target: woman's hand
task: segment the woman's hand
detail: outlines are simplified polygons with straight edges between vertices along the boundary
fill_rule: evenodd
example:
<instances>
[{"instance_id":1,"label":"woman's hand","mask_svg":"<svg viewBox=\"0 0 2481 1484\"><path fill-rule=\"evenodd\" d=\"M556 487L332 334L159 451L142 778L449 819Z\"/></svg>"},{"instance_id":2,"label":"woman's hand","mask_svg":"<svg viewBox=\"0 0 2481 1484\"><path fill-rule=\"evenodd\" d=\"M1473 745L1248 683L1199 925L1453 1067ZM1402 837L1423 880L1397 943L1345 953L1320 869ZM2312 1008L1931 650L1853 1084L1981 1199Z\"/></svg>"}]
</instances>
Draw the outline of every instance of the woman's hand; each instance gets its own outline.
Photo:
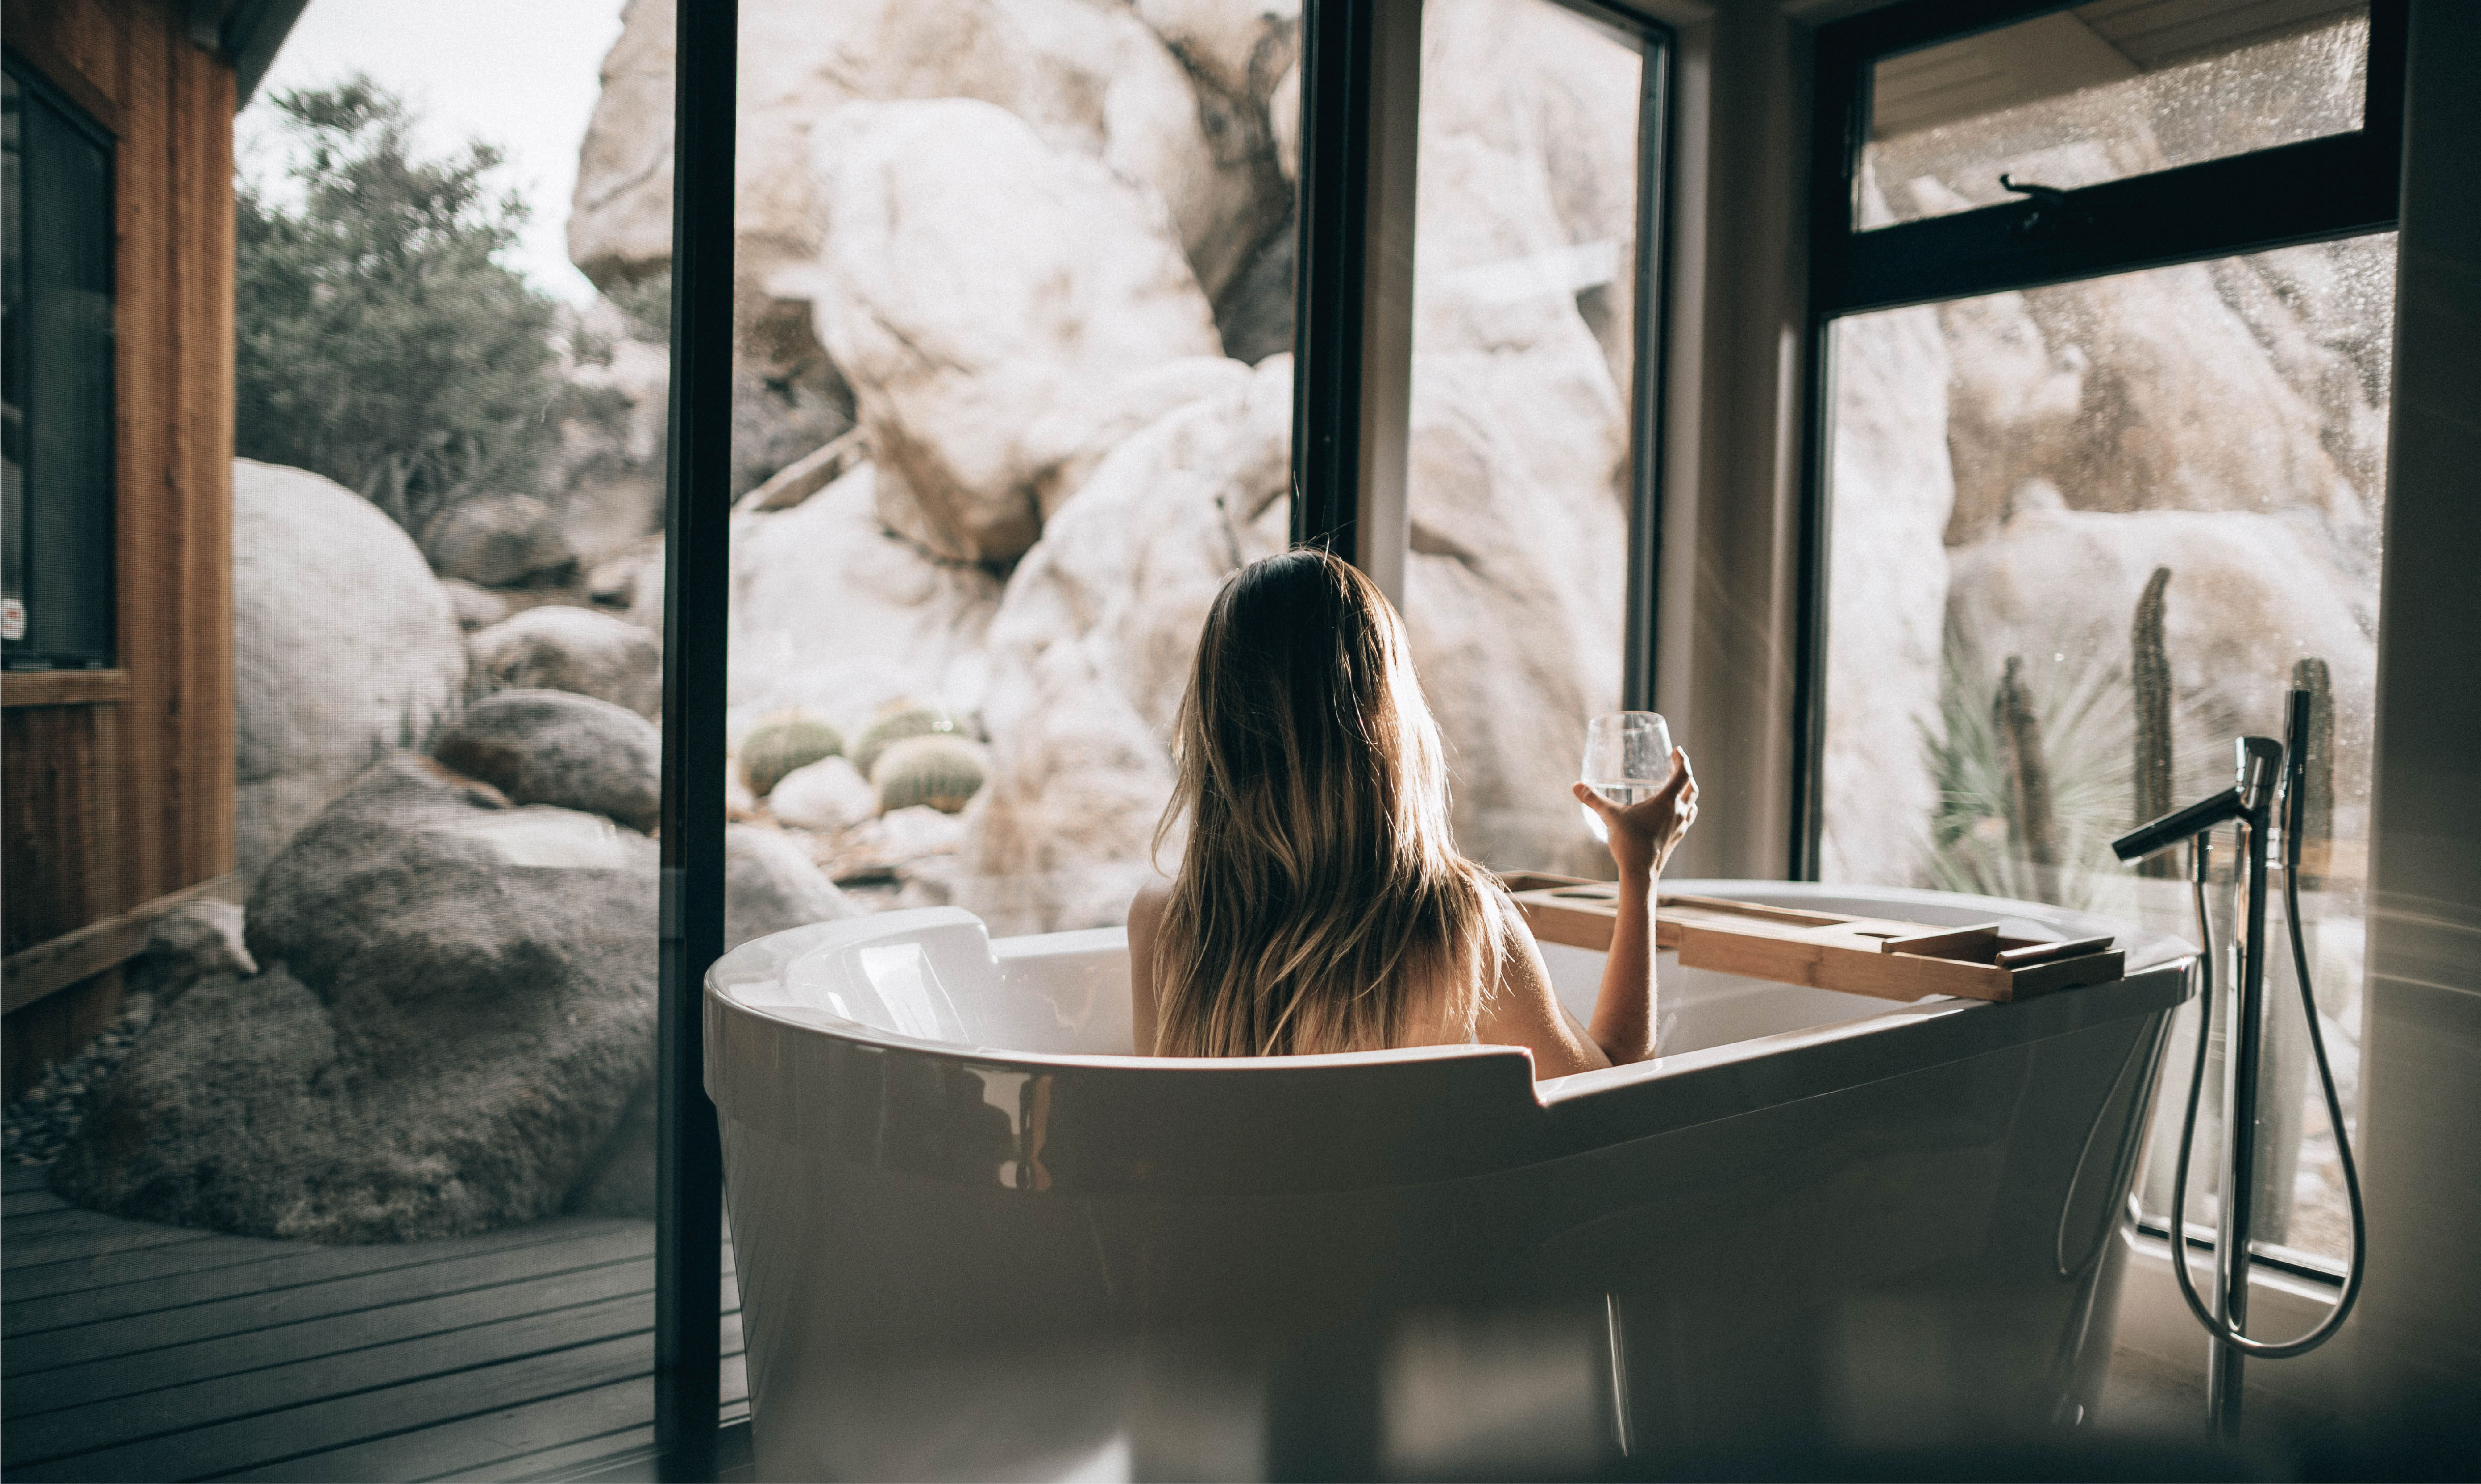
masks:
<instances>
[{"instance_id":1,"label":"woman's hand","mask_svg":"<svg viewBox=\"0 0 2481 1484\"><path fill-rule=\"evenodd\" d=\"M1684 750L1675 747L1671 756L1671 772L1661 788L1652 796L1625 808L1614 805L1581 782L1573 785L1574 795L1603 820L1608 839L1608 846L1623 881L1654 878L1696 818L1697 787Z\"/></svg>"}]
</instances>

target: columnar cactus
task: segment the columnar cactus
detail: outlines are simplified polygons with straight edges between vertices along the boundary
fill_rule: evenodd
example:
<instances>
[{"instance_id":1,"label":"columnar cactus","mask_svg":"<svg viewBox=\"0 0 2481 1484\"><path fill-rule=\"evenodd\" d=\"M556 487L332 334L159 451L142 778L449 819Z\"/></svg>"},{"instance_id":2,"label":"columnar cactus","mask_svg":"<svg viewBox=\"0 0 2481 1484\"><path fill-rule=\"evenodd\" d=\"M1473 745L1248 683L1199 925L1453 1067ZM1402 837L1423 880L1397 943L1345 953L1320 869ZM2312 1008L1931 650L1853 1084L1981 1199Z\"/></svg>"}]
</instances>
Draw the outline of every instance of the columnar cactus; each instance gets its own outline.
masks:
<instances>
[{"instance_id":1,"label":"columnar cactus","mask_svg":"<svg viewBox=\"0 0 2481 1484\"><path fill-rule=\"evenodd\" d=\"M2133 824L2158 818L2176 807L2173 794L2172 689L2164 638L2165 590L2173 573L2167 566L2155 567L2135 608L2131 636L2131 670L2135 706L2133 796ZM2179 870L2175 853L2165 851L2146 860L2139 869L2146 875L2171 876Z\"/></svg>"},{"instance_id":2,"label":"columnar cactus","mask_svg":"<svg viewBox=\"0 0 2481 1484\"><path fill-rule=\"evenodd\" d=\"M886 746L871 775L883 812L924 804L951 815L961 811L984 782L984 765L979 745L951 733L935 733L899 740Z\"/></svg>"},{"instance_id":3,"label":"columnar cactus","mask_svg":"<svg viewBox=\"0 0 2481 1484\"><path fill-rule=\"evenodd\" d=\"M843 752L843 738L836 728L819 717L794 711L761 720L744 738L738 754L744 777L753 795L767 795L782 778L798 768Z\"/></svg>"},{"instance_id":4,"label":"columnar cactus","mask_svg":"<svg viewBox=\"0 0 2481 1484\"><path fill-rule=\"evenodd\" d=\"M2044 758L2040 725L2023 680L2021 656L2009 656L1993 705L1993 729L2008 792L2011 833L2018 848L2033 867L2037 895L2049 900L2056 898L2057 837L2050 781Z\"/></svg>"},{"instance_id":5,"label":"columnar cactus","mask_svg":"<svg viewBox=\"0 0 2481 1484\"><path fill-rule=\"evenodd\" d=\"M2300 884L2305 891L2322 887L2333 835L2334 789L2334 703L2329 666L2322 658L2304 658L2294 663L2291 687L2311 691L2310 719L2304 785L2304 804L2302 827L2303 862Z\"/></svg>"}]
</instances>

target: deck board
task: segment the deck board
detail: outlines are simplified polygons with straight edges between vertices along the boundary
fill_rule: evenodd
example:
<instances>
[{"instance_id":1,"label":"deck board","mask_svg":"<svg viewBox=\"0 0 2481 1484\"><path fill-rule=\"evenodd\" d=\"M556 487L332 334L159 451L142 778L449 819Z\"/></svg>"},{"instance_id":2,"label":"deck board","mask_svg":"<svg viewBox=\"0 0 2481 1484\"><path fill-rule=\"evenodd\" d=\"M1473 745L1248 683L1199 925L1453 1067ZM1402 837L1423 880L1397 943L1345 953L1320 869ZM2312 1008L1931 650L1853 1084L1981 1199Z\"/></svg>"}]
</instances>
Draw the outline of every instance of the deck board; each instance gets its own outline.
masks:
<instances>
[{"instance_id":1,"label":"deck board","mask_svg":"<svg viewBox=\"0 0 2481 1484\"><path fill-rule=\"evenodd\" d=\"M0 1197L0 1213L12 1218L53 1211L72 1209L66 1201L50 1191L47 1186L10 1191Z\"/></svg>"},{"instance_id":2,"label":"deck board","mask_svg":"<svg viewBox=\"0 0 2481 1484\"><path fill-rule=\"evenodd\" d=\"M12 1410L36 1410L27 1401L53 1373L120 1364L119 1358L153 1353L148 1359L225 1342L252 1349L307 1334L300 1326L340 1319L353 1323L364 1313L393 1306L494 1290L512 1284L556 1281L568 1273L653 1256L652 1228L633 1222L619 1231L364 1274L309 1282L272 1291L252 1292L87 1324L41 1337L39 1342L12 1344L0 1357L10 1388L28 1387L13 1400Z\"/></svg>"},{"instance_id":3,"label":"deck board","mask_svg":"<svg viewBox=\"0 0 2481 1484\"><path fill-rule=\"evenodd\" d=\"M83 1211L39 1214L31 1221L47 1223L28 1236L0 1242L0 1264L10 1275L13 1288L17 1271L63 1264L73 1265L100 1256L212 1240L214 1235L185 1228L126 1221Z\"/></svg>"},{"instance_id":4,"label":"deck board","mask_svg":"<svg viewBox=\"0 0 2481 1484\"><path fill-rule=\"evenodd\" d=\"M151 1411L165 1400L163 1393L213 1382L248 1389L260 1385L271 1354L288 1356L297 1367L335 1357L331 1364L353 1367L358 1351L430 1338L462 1335L504 1318L515 1294L503 1286L354 1311L300 1323L129 1354L11 1379L9 1403L13 1429L38 1425L44 1413L88 1408L119 1397L149 1393L144 1401ZM654 1265L648 1258L601 1265L526 1284L520 1299L532 1313L544 1314L654 1292Z\"/></svg>"},{"instance_id":5,"label":"deck board","mask_svg":"<svg viewBox=\"0 0 2481 1484\"><path fill-rule=\"evenodd\" d=\"M342 1247L239 1237L219 1238L222 1242L242 1244L247 1255L187 1268L138 1253L94 1287L108 1289L99 1293L73 1291L21 1299L17 1274L0 1283L0 1335L13 1341L42 1331L203 1303L211 1299L268 1292L330 1278L402 1269L454 1258L567 1239L587 1229L601 1231L626 1226L651 1231L649 1223L559 1218L549 1221L434 1242Z\"/></svg>"},{"instance_id":6,"label":"deck board","mask_svg":"<svg viewBox=\"0 0 2481 1484\"><path fill-rule=\"evenodd\" d=\"M2 1367L0 1461L10 1479L545 1477L578 1473L648 1447L652 1408L652 1223L570 1217L442 1241L352 1248L193 1233L72 1210L48 1193L39 1169L10 1166L0 1216ZM724 1278L724 1421L746 1419L746 1378L728 1237Z\"/></svg>"}]
</instances>

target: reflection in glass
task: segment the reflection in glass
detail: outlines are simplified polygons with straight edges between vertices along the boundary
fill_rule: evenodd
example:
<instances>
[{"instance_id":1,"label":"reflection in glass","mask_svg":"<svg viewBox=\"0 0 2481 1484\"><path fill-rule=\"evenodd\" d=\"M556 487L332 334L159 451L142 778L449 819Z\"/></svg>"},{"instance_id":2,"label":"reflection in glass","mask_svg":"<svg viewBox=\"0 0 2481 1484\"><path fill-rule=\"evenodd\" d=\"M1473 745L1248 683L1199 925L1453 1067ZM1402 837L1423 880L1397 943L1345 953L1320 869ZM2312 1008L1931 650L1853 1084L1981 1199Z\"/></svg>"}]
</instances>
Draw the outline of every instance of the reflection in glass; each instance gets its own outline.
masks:
<instances>
[{"instance_id":1,"label":"reflection in glass","mask_svg":"<svg viewBox=\"0 0 2481 1484\"><path fill-rule=\"evenodd\" d=\"M1822 876L2059 901L2186 933L2185 884L2122 870L2105 843L2169 798L2182 803L2229 784L2233 736L2281 736L2285 690L2308 685L2331 721L2314 884L2304 894L2319 1002L2348 1094L2357 1057L2393 254L2392 236L2374 236L1851 318L1835 326ZM2340 1255L2340 1179L2313 1100L2301 1028L2278 1025L2285 1099L2277 1223L2269 1240Z\"/></svg>"},{"instance_id":2,"label":"reflection in glass","mask_svg":"<svg viewBox=\"0 0 2481 1484\"><path fill-rule=\"evenodd\" d=\"M2066 190L2354 130L2361 126L2368 49L2367 0L2325 0L2307 6L2100 0L1878 61L1872 72L1870 127L1855 221L1864 229L2012 200L1999 176Z\"/></svg>"},{"instance_id":3,"label":"reflection in glass","mask_svg":"<svg viewBox=\"0 0 2481 1484\"><path fill-rule=\"evenodd\" d=\"M1635 343L1640 103L1647 63L1645 43L1544 0L1455 0L1424 7L1415 252L1416 291L1408 483L1410 536L1403 605L1419 672L1449 749L1457 844L1491 867L1608 875L1610 859L1585 828L1568 790L1589 717L1617 709L1621 696L1632 463L1630 400Z\"/></svg>"}]
</instances>

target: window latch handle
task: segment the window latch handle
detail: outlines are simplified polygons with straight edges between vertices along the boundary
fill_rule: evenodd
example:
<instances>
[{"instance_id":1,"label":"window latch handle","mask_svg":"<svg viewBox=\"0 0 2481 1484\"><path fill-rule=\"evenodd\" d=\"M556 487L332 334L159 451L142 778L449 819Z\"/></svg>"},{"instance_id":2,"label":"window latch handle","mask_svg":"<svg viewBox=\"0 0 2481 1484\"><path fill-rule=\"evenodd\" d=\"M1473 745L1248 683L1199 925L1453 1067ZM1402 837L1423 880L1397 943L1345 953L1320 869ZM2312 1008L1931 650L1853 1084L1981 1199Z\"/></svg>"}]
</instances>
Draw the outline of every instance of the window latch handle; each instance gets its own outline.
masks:
<instances>
[{"instance_id":1,"label":"window latch handle","mask_svg":"<svg viewBox=\"0 0 2481 1484\"><path fill-rule=\"evenodd\" d=\"M2091 224L2090 215L2070 205L2070 194L2062 189L2029 182L2018 183L2009 172L2002 172L1998 181L2004 190L2026 198L2022 213L2011 228L2016 236L2030 238L2055 238Z\"/></svg>"}]
</instances>

